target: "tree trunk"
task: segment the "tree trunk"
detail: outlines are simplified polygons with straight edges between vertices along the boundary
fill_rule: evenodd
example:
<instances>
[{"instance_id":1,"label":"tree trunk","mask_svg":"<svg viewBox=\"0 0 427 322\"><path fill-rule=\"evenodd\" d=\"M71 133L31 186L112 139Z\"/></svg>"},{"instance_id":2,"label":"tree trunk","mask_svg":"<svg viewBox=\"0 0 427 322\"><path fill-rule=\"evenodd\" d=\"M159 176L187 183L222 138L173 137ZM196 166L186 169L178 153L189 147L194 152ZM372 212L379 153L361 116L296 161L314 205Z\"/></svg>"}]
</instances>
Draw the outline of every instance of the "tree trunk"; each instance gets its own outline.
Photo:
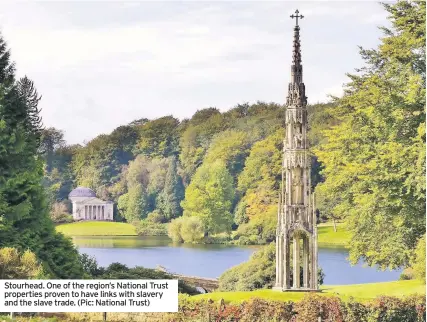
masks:
<instances>
[{"instance_id":1,"label":"tree trunk","mask_svg":"<svg viewBox=\"0 0 427 322\"><path fill-rule=\"evenodd\" d=\"M333 218L334 232L337 232L337 230L335 218Z\"/></svg>"}]
</instances>

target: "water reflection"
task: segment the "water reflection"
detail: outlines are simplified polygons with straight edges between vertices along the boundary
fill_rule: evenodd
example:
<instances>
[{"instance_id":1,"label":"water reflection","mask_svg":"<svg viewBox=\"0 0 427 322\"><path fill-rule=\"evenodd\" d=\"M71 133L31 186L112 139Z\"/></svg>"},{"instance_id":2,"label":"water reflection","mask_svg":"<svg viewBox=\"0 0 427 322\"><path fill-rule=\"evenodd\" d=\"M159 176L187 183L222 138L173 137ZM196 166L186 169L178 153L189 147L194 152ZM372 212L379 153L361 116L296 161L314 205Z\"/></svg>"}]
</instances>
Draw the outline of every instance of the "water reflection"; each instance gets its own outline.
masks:
<instances>
[{"instance_id":1,"label":"water reflection","mask_svg":"<svg viewBox=\"0 0 427 322\"><path fill-rule=\"evenodd\" d=\"M215 278L219 276L226 270L247 260L250 256L259 246L202 245L182 244L174 245L168 237L127 237L74 237L73 242L78 246L80 251L95 257L101 266L107 266L115 261L131 266L142 266L150 268L154 268L160 265L173 272L182 274ZM355 284L398 280L401 271L379 271L375 268L369 267L364 267L363 262L352 267L347 260L348 254L347 249L337 248L319 248L319 263L326 275L324 283L330 285Z\"/></svg>"}]
</instances>

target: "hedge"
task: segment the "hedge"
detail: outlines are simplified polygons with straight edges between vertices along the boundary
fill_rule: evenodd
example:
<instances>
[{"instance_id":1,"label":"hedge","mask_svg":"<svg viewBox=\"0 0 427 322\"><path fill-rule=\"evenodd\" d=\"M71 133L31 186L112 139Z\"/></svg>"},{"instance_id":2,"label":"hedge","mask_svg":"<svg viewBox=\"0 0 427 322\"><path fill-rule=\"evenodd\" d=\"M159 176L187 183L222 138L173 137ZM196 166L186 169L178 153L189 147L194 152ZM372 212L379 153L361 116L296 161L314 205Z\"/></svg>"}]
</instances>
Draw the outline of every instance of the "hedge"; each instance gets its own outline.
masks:
<instances>
[{"instance_id":1,"label":"hedge","mask_svg":"<svg viewBox=\"0 0 427 322\"><path fill-rule=\"evenodd\" d=\"M320 322L426 322L426 309L425 296L417 295L401 298L383 296L367 302L358 302L353 300L343 301L339 298L334 296L323 296L316 294L307 294L300 302L287 302L273 301L255 298L240 304L226 304L222 301L218 303L211 300L194 300L188 295L180 295L178 313L107 313L107 321L174 322L186 321L191 322L232 322L236 321L243 322ZM101 313L69 313L55 316L56 314L44 315L54 319L48 321L100 321ZM32 321L43 321L36 317ZM25 321L18 318L17 321Z\"/></svg>"}]
</instances>

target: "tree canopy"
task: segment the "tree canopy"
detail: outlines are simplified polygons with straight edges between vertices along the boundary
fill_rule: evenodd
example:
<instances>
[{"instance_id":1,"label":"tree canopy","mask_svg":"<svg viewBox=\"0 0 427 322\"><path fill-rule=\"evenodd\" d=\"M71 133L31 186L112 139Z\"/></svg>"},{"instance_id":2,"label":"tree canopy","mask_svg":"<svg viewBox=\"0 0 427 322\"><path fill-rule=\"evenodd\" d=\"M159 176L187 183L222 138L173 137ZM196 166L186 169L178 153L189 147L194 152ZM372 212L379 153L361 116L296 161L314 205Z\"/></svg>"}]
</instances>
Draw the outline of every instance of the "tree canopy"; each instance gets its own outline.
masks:
<instances>
[{"instance_id":1,"label":"tree canopy","mask_svg":"<svg viewBox=\"0 0 427 322\"><path fill-rule=\"evenodd\" d=\"M315 149L315 153L325 168L322 173L326 180L315 189L331 205L329 210L335 215L344 217L352 234L350 258L353 263L362 258L371 265L376 264L383 268L395 268L407 265L418 238L425 233L425 94L425 2L417 1L402 2L386 6L393 29L382 28L384 35L378 48L368 50L361 48L360 52L366 64L355 74L348 75L350 79L343 97L336 100L336 106L333 110L333 117L337 120L337 124L324 130L325 140Z\"/></svg>"}]
</instances>

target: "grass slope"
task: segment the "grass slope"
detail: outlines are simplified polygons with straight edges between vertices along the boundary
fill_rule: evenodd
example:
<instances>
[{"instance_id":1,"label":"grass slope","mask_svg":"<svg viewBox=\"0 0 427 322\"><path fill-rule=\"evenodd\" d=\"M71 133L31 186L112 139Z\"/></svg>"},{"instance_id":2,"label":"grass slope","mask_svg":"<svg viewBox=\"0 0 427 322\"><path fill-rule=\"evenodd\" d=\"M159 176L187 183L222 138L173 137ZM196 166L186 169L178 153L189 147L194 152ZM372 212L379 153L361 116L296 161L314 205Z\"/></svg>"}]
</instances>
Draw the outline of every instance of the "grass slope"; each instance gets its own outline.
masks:
<instances>
[{"instance_id":1,"label":"grass slope","mask_svg":"<svg viewBox=\"0 0 427 322\"><path fill-rule=\"evenodd\" d=\"M79 222L67 224L64 224L56 226L57 231L69 236L136 236L137 234L134 226L126 223L110 222L85 221L83 222Z\"/></svg>"},{"instance_id":2,"label":"grass slope","mask_svg":"<svg viewBox=\"0 0 427 322\"><path fill-rule=\"evenodd\" d=\"M408 280L404 281L399 281L378 283L360 284L337 286L322 286L322 292L317 293L323 296L336 295L347 301L351 296L357 300L362 301L371 299L381 295L395 296L399 297L414 294L426 294L425 285L422 281L414 280ZM297 301L303 298L306 293L302 292L280 292L267 289L245 292L216 292L200 295L193 296L192 299L211 299L215 301L222 299L228 303L236 303L255 298L259 298L282 301Z\"/></svg>"},{"instance_id":3,"label":"grass slope","mask_svg":"<svg viewBox=\"0 0 427 322\"><path fill-rule=\"evenodd\" d=\"M335 232L332 224L328 223L318 225L318 246L325 247L347 247L350 240L350 233L346 231L342 224L337 224L337 232Z\"/></svg>"}]
</instances>

